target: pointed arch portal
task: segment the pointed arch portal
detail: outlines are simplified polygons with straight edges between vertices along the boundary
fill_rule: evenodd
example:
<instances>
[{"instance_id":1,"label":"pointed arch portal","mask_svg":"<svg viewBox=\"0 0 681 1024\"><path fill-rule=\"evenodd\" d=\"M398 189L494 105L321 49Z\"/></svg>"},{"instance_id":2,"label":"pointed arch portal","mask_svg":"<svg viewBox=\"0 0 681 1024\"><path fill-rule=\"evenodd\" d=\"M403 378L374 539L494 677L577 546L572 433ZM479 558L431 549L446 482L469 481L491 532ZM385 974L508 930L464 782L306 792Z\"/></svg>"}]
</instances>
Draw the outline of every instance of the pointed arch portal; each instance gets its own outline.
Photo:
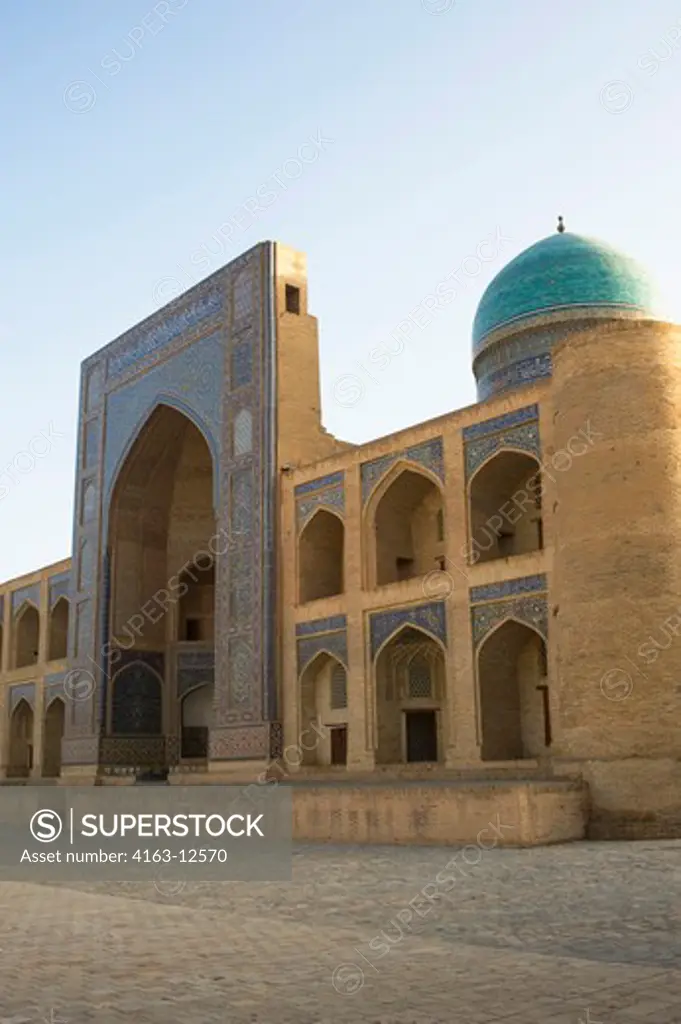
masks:
<instances>
[{"instance_id":1,"label":"pointed arch portal","mask_svg":"<svg viewBox=\"0 0 681 1024\"><path fill-rule=\"evenodd\" d=\"M534 629L514 619L507 619L486 637L478 653L478 673L482 742L482 759L489 761L505 761L540 757L551 744L551 728L548 695L548 673L545 641Z\"/></svg>"},{"instance_id":2,"label":"pointed arch portal","mask_svg":"<svg viewBox=\"0 0 681 1024\"><path fill-rule=\"evenodd\" d=\"M107 699L109 722L112 734L131 738L125 749L135 751L142 762L145 750L159 749L143 742L143 737L165 737L164 750L179 752L182 723L181 710L169 694L179 647L214 652L216 518L214 504L214 462L209 442L188 414L163 403L154 408L129 448L115 479L108 511L108 550L112 567L108 616L110 643L125 650L128 663L111 682Z\"/></svg>"}]
</instances>

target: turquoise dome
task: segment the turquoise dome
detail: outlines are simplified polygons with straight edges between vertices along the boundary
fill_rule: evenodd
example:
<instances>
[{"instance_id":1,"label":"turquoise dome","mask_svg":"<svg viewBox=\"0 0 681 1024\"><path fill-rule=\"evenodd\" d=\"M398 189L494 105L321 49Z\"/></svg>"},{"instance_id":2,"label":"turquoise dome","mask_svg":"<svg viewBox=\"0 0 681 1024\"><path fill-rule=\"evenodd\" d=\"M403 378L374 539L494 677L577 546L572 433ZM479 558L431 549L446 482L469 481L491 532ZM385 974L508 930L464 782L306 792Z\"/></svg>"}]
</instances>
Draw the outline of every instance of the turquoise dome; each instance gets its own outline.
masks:
<instances>
[{"instance_id":1,"label":"turquoise dome","mask_svg":"<svg viewBox=\"0 0 681 1024\"><path fill-rule=\"evenodd\" d=\"M501 270L485 291L479 304L473 327L473 354L480 352L490 334L498 329L517 323L520 330L524 320L543 314L557 314L567 309L575 316L578 310L600 310L602 315L608 308L654 316L656 305L653 286L645 271L633 260L600 241L567 232L557 232L526 249Z\"/></svg>"}]
</instances>

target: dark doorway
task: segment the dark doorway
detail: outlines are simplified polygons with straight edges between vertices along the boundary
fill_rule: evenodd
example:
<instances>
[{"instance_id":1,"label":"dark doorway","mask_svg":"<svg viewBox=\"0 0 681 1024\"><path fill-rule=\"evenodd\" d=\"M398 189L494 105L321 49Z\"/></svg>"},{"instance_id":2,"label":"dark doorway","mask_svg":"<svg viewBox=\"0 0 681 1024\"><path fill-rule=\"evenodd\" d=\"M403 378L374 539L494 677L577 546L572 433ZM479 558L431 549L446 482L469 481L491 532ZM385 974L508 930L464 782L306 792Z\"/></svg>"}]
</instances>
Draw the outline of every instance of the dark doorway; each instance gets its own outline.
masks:
<instances>
[{"instance_id":1,"label":"dark doorway","mask_svg":"<svg viewBox=\"0 0 681 1024\"><path fill-rule=\"evenodd\" d=\"M206 759L208 755L209 731L207 727L183 727L181 733L181 757L184 759Z\"/></svg>"},{"instance_id":2,"label":"dark doorway","mask_svg":"<svg viewBox=\"0 0 681 1024\"><path fill-rule=\"evenodd\" d=\"M331 728L331 735L330 739L331 747L331 765L347 765L347 726Z\"/></svg>"},{"instance_id":3,"label":"dark doorway","mask_svg":"<svg viewBox=\"0 0 681 1024\"><path fill-rule=\"evenodd\" d=\"M406 762L437 762L438 758L437 743L437 720L435 711L407 711L406 716Z\"/></svg>"}]
</instances>

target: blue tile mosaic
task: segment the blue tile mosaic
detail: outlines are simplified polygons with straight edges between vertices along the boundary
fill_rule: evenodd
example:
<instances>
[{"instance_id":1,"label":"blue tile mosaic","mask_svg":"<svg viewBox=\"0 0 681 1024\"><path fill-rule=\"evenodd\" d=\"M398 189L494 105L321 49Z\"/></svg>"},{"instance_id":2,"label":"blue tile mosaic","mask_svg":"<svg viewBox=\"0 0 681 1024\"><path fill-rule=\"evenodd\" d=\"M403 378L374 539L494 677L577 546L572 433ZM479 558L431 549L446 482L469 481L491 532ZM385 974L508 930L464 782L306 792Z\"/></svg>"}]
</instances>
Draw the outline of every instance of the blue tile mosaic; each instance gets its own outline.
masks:
<instances>
[{"instance_id":1,"label":"blue tile mosaic","mask_svg":"<svg viewBox=\"0 0 681 1024\"><path fill-rule=\"evenodd\" d=\"M493 434L527 422L537 420L539 416L539 408L538 404L534 404L463 428L462 433L465 442Z\"/></svg>"},{"instance_id":2,"label":"blue tile mosaic","mask_svg":"<svg viewBox=\"0 0 681 1024\"><path fill-rule=\"evenodd\" d=\"M479 602L494 600L531 593L545 591L549 588L546 573L537 575L502 581L470 588L469 593L470 604L475 604Z\"/></svg>"},{"instance_id":3,"label":"blue tile mosaic","mask_svg":"<svg viewBox=\"0 0 681 1024\"><path fill-rule=\"evenodd\" d=\"M541 456L541 448L538 422L529 422L496 434L473 440L465 444L465 463L466 477L470 478L492 455L503 449L509 449L524 452L534 456L539 460Z\"/></svg>"},{"instance_id":4,"label":"blue tile mosaic","mask_svg":"<svg viewBox=\"0 0 681 1024\"><path fill-rule=\"evenodd\" d=\"M243 342L233 348L231 363L231 383L232 389L237 389L245 386L251 383L253 378L253 352L251 342Z\"/></svg>"},{"instance_id":5,"label":"blue tile mosaic","mask_svg":"<svg viewBox=\"0 0 681 1024\"><path fill-rule=\"evenodd\" d=\"M308 496L303 500L298 500L296 504L297 521L299 531L307 523L317 509L325 507L344 516L345 508L345 497L343 485L328 487Z\"/></svg>"},{"instance_id":6,"label":"blue tile mosaic","mask_svg":"<svg viewBox=\"0 0 681 1024\"><path fill-rule=\"evenodd\" d=\"M71 578L69 571L61 574L49 578L48 584L49 598L49 607L51 608L60 597L69 597Z\"/></svg>"},{"instance_id":7,"label":"blue tile mosaic","mask_svg":"<svg viewBox=\"0 0 681 1024\"><path fill-rule=\"evenodd\" d=\"M314 635L320 633L346 629L347 622L345 614L329 617L296 624L296 636L300 637L308 635Z\"/></svg>"},{"instance_id":8,"label":"blue tile mosaic","mask_svg":"<svg viewBox=\"0 0 681 1024\"><path fill-rule=\"evenodd\" d=\"M478 380L478 397L481 402L494 395L499 394L507 390L528 384L538 380L550 377L552 373L552 360L550 352L520 361Z\"/></svg>"},{"instance_id":9,"label":"blue tile mosaic","mask_svg":"<svg viewBox=\"0 0 681 1024\"><path fill-rule=\"evenodd\" d=\"M157 353L163 347L203 321L222 312L222 295L217 291L197 299L175 314L169 314L162 311L152 319L163 318L153 325L147 320L112 344L116 346L107 361L107 374L110 378L122 373L153 353Z\"/></svg>"},{"instance_id":10,"label":"blue tile mosaic","mask_svg":"<svg viewBox=\"0 0 681 1024\"><path fill-rule=\"evenodd\" d=\"M546 596L536 596L532 597L517 597L495 603L478 605L471 608L471 619L474 647L477 648L488 635L505 620L514 619L537 630L544 640L548 643L548 605Z\"/></svg>"},{"instance_id":11,"label":"blue tile mosaic","mask_svg":"<svg viewBox=\"0 0 681 1024\"><path fill-rule=\"evenodd\" d=\"M424 466L444 481L444 465L443 442L442 437L438 437L418 445L403 449L377 459L361 464L362 499L365 504L377 484L385 474L398 460L402 460Z\"/></svg>"},{"instance_id":12,"label":"blue tile mosaic","mask_svg":"<svg viewBox=\"0 0 681 1024\"><path fill-rule=\"evenodd\" d=\"M550 235L520 253L497 274L482 296L475 318L473 329L474 351L478 351L490 333L503 325L522 320L542 312L579 307L606 307L631 309L654 314L659 304L651 280L643 268L627 256L600 241L567 232Z\"/></svg>"},{"instance_id":13,"label":"blue tile mosaic","mask_svg":"<svg viewBox=\"0 0 681 1024\"><path fill-rule=\"evenodd\" d=\"M12 592L11 597L11 605L13 616L25 602L31 602L38 610L40 606L40 584L36 583Z\"/></svg>"},{"instance_id":14,"label":"blue tile mosaic","mask_svg":"<svg viewBox=\"0 0 681 1024\"><path fill-rule=\"evenodd\" d=\"M304 637L297 640L297 650L298 670L299 676L316 656L323 652L332 655L342 663L347 670L348 666L347 643L347 634L345 630L336 632Z\"/></svg>"},{"instance_id":15,"label":"blue tile mosaic","mask_svg":"<svg viewBox=\"0 0 681 1024\"><path fill-rule=\"evenodd\" d=\"M44 690L44 705L45 710L53 700L58 698L65 702L66 696L64 688L64 684L66 673L63 672L49 675L45 677L43 686Z\"/></svg>"},{"instance_id":16,"label":"blue tile mosaic","mask_svg":"<svg viewBox=\"0 0 681 1024\"><path fill-rule=\"evenodd\" d=\"M202 685L214 686L215 657L213 651L184 651L180 650L177 655L176 679L177 683L177 697L185 696L190 690Z\"/></svg>"},{"instance_id":17,"label":"blue tile mosaic","mask_svg":"<svg viewBox=\"0 0 681 1024\"><path fill-rule=\"evenodd\" d=\"M166 404L186 414L202 432L215 459L218 455L221 433L221 410L224 358L224 334L219 330L184 349L139 377L133 379L107 396L107 427L104 456L104 494L110 494L118 468L143 425L157 405ZM220 483L216 465L215 480L217 489Z\"/></svg>"},{"instance_id":18,"label":"blue tile mosaic","mask_svg":"<svg viewBox=\"0 0 681 1024\"><path fill-rule=\"evenodd\" d=\"M35 710L35 706L36 684L33 682L9 686L10 690L9 711L11 715L21 700L26 701L31 708Z\"/></svg>"},{"instance_id":19,"label":"blue tile mosaic","mask_svg":"<svg viewBox=\"0 0 681 1024\"><path fill-rule=\"evenodd\" d=\"M330 487L342 486L344 482L344 471L339 471L296 486L295 491L296 498Z\"/></svg>"},{"instance_id":20,"label":"blue tile mosaic","mask_svg":"<svg viewBox=\"0 0 681 1024\"><path fill-rule=\"evenodd\" d=\"M375 613L369 616L370 630L371 655L373 659L385 642L406 625L423 629L446 645L447 641L446 622L446 612L444 602L433 602L404 608Z\"/></svg>"}]
</instances>

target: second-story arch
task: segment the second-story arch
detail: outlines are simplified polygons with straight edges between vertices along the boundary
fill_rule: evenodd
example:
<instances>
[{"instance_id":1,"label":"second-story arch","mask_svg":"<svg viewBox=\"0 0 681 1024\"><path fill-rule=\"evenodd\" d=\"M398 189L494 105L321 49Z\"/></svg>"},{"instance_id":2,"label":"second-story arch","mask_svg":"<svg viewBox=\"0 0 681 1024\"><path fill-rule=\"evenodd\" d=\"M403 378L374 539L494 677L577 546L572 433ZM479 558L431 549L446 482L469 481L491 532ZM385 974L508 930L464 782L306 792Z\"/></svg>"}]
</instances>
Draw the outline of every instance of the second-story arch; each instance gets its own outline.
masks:
<instances>
[{"instance_id":1,"label":"second-story arch","mask_svg":"<svg viewBox=\"0 0 681 1024\"><path fill-rule=\"evenodd\" d=\"M541 497L541 476L539 462L532 456L520 451L501 449L478 469L468 484L469 504L469 560L474 564L527 553L542 549L544 542Z\"/></svg>"},{"instance_id":2,"label":"second-story arch","mask_svg":"<svg viewBox=\"0 0 681 1024\"><path fill-rule=\"evenodd\" d=\"M27 601L19 609L14 619L14 633L13 668L21 668L37 664L39 657L40 633L40 617L38 609L32 603Z\"/></svg>"},{"instance_id":3,"label":"second-story arch","mask_svg":"<svg viewBox=\"0 0 681 1024\"><path fill-rule=\"evenodd\" d=\"M372 497L367 510L366 525L369 556L368 576L370 585L382 586L425 575L441 567L441 560L444 555L444 503L441 483L433 474L419 466L400 461L389 472Z\"/></svg>"},{"instance_id":4,"label":"second-story arch","mask_svg":"<svg viewBox=\"0 0 681 1024\"><path fill-rule=\"evenodd\" d=\"M344 563L345 529L342 519L335 513L325 508L319 508L306 523L299 536L298 547L299 598L300 604L341 594L344 588Z\"/></svg>"}]
</instances>

